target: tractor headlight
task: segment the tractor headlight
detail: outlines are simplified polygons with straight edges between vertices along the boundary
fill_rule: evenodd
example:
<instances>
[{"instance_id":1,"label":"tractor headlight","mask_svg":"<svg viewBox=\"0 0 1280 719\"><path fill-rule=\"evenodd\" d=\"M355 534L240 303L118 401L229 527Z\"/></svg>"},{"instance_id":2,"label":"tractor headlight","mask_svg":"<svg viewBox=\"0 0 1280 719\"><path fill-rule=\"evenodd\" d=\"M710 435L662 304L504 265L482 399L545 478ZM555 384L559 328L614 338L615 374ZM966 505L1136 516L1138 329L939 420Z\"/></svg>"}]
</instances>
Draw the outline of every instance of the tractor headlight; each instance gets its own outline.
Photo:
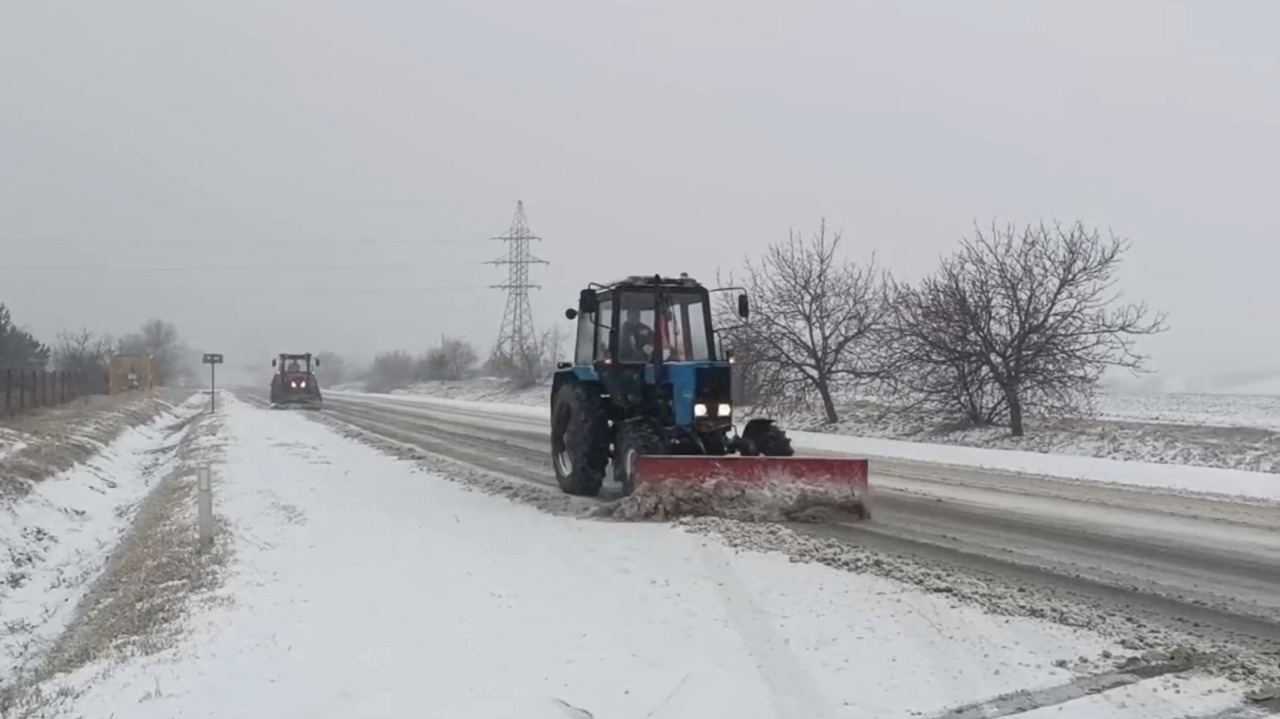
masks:
<instances>
[{"instance_id":1,"label":"tractor headlight","mask_svg":"<svg viewBox=\"0 0 1280 719\"><path fill-rule=\"evenodd\" d=\"M705 417L708 413L708 409L706 404L700 403L696 403L694 406L694 411L695 417Z\"/></svg>"},{"instance_id":2,"label":"tractor headlight","mask_svg":"<svg viewBox=\"0 0 1280 719\"><path fill-rule=\"evenodd\" d=\"M297 382L292 380L290 384L291 388L297 388L298 386Z\"/></svg>"},{"instance_id":3,"label":"tractor headlight","mask_svg":"<svg viewBox=\"0 0 1280 719\"><path fill-rule=\"evenodd\" d=\"M304 380L300 382L298 386L302 388L306 388L307 384L305 380Z\"/></svg>"},{"instance_id":4,"label":"tractor headlight","mask_svg":"<svg viewBox=\"0 0 1280 719\"><path fill-rule=\"evenodd\" d=\"M718 416L723 417L731 416L732 408L731 404L727 403L723 403L718 405Z\"/></svg>"}]
</instances>

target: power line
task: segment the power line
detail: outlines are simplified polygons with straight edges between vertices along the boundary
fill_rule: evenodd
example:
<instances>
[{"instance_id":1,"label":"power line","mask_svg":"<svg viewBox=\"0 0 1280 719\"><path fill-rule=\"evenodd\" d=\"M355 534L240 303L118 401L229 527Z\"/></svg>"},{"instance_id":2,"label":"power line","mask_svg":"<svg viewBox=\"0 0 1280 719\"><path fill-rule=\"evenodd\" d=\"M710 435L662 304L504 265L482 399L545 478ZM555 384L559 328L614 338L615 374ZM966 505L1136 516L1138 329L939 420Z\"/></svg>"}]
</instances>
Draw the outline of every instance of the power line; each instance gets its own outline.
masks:
<instances>
[{"instance_id":1,"label":"power line","mask_svg":"<svg viewBox=\"0 0 1280 719\"><path fill-rule=\"evenodd\" d=\"M80 296L104 294L119 294L152 295L160 298L176 295L220 296L225 295L270 295L282 297L301 294L345 295L354 294L410 294L486 290L492 287L475 285L452 286L382 287L357 288L343 287L311 288L292 288L276 286L268 288L230 288L226 287L204 288L159 289L152 287L119 287L103 288L63 287L41 287L33 289L35 293Z\"/></svg>"},{"instance_id":2,"label":"power line","mask_svg":"<svg viewBox=\"0 0 1280 719\"><path fill-rule=\"evenodd\" d=\"M106 240L99 238L73 238L0 236L0 244L10 246L56 247L61 246L67 247L106 246L111 248L124 247L161 247L175 249L245 247L249 248L272 247L304 247L322 245L337 245L359 247L387 245L456 244L486 242L492 238L349 238L303 238L267 240L254 239L243 243L225 240L190 241L169 239L113 238Z\"/></svg>"},{"instance_id":3,"label":"power line","mask_svg":"<svg viewBox=\"0 0 1280 719\"><path fill-rule=\"evenodd\" d=\"M491 264L487 262L467 262L463 263L428 263L418 264L404 263L373 265L331 265L325 266L266 263L262 265L233 267L201 266L118 267L72 266L0 266L0 271L21 272L266 272L275 273L285 271L348 271L449 268L476 267Z\"/></svg>"}]
</instances>

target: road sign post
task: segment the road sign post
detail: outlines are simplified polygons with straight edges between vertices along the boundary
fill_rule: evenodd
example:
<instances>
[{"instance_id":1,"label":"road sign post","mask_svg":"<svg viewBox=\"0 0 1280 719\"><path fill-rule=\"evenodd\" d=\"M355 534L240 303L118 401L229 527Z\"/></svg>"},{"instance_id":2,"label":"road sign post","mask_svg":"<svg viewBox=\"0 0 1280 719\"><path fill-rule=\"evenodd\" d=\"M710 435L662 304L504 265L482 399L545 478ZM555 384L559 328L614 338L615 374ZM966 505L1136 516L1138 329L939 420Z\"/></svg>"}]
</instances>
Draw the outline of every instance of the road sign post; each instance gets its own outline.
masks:
<instances>
[{"instance_id":1,"label":"road sign post","mask_svg":"<svg viewBox=\"0 0 1280 719\"><path fill-rule=\"evenodd\" d=\"M211 379L210 389L211 403L211 412L216 411L216 378L215 369L217 364L223 363L223 354L207 353L203 355L203 363L210 365Z\"/></svg>"}]
</instances>

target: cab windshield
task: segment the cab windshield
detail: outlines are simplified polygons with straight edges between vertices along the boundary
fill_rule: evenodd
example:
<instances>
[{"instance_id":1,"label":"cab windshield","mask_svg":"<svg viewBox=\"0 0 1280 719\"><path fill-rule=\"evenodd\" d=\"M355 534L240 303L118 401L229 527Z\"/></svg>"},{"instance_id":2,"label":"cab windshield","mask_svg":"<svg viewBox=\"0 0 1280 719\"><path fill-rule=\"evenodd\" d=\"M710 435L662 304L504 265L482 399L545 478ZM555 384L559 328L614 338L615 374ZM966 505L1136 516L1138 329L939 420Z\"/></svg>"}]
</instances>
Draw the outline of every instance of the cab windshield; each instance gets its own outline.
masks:
<instances>
[{"instance_id":1,"label":"cab windshield","mask_svg":"<svg viewBox=\"0 0 1280 719\"><path fill-rule=\"evenodd\" d=\"M711 355L707 317L708 304L705 293L694 290L672 290L664 292L662 307L657 309L657 292L625 292L620 296L619 362L644 362L650 360L655 342L661 337L664 361L705 361L713 359Z\"/></svg>"}]
</instances>

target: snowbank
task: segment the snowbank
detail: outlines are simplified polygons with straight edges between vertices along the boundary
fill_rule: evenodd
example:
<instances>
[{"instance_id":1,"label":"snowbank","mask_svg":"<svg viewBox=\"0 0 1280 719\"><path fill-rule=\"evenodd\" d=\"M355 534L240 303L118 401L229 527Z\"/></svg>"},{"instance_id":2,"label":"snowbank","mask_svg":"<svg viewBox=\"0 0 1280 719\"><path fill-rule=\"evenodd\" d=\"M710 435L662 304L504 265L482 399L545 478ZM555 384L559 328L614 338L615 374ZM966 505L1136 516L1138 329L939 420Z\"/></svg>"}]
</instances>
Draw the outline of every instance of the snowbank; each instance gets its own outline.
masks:
<instances>
[{"instance_id":1,"label":"snowbank","mask_svg":"<svg viewBox=\"0 0 1280 719\"><path fill-rule=\"evenodd\" d=\"M49 688L80 696L65 709L89 716L388 717L740 717L916 717L1017 691L1071 684L1073 660L1120 649L1091 634L1028 619L993 616L888 580L792 562L781 554L733 553L720 540L661 525L571 520L475 492L338 435L300 414L259 410L229 399L224 406L224 465L216 474L215 501L236 551L224 588L229 601L192 620L186 646L102 672L97 668L62 677ZM1220 681L1165 678L1184 696L1225 691ZM1094 716L1068 711L1070 703L1058 705L1055 717ZM1133 716L1173 717L1176 706ZM1158 687L1130 689L1150 702ZM1219 704L1239 697L1225 692Z\"/></svg>"}]
</instances>

